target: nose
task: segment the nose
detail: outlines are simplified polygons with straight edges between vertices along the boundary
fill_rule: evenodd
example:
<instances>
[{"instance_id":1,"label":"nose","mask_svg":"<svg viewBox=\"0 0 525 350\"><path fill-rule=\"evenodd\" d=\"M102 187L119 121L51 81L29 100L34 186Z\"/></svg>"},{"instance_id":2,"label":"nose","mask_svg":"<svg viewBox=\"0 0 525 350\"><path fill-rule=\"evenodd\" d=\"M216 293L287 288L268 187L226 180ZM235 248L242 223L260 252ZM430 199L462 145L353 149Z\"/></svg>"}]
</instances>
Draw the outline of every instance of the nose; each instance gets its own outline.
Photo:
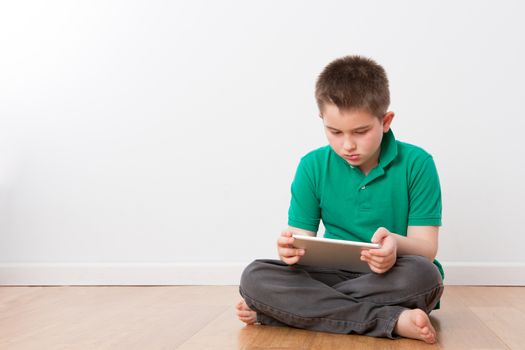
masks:
<instances>
[{"instance_id":1,"label":"nose","mask_svg":"<svg viewBox=\"0 0 525 350\"><path fill-rule=\"evenodd\" d=\"M349 151L354 150L356 147L355 141L354 143L353 140L348 137L347 136L344 140L343 146L344 150L348 152Z\"/></svg>"}]
</instances>

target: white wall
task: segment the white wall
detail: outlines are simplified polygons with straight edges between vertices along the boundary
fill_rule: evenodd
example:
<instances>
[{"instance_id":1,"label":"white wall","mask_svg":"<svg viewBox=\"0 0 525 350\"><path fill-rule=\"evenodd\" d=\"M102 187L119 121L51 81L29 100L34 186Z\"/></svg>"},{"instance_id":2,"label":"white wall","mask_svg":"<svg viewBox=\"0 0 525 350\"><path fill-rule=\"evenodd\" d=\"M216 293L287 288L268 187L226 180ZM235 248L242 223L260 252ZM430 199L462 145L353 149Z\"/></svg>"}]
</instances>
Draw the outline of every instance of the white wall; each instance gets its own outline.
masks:
<instances>
[{"instance_id":1,"label":"white wall","mask_svg":"<svg viewBox=\"0 0 525 350\"><path fill-rule=\"evenodd\" d=\"M420 145L434 155L442 180L444 212L439 258L450 267L452 282L492 283L498 279L484 272L486 266L508 275L500 283L523 283L525 272L523 214L525 189L522 141L525 68L523 4L518 1L446 1L427 3L412 1L263 1L255 2L233 1L94 1L2 2L0 11L0 283L234 283L242 266L254 258L275 257L275 238L286 225L290 184L300 155L326 143L312 95L316 76L329 61L346 54L370 55L386 68L391 82L392 108L396 113L393 129L399 139ZM215 275L181 278L186 269L212 268ZM123 271L140 271L145 275L123 278Z\"/></svg>"}]
</instances>

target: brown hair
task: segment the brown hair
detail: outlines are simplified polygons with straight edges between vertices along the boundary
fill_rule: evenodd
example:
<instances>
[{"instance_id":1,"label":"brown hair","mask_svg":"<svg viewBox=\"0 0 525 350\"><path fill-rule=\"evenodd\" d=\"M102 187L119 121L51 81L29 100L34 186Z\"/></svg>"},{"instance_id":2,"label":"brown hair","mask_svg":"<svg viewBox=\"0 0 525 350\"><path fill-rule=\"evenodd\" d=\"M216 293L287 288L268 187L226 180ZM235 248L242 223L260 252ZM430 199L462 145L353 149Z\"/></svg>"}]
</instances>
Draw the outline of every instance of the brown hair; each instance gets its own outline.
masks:
<instances>
[{"instance_id":1,"label":"brown hair","mask_svg":"<svg viewBox=\"0 0 525 350\"><path fill-rule=\"evenodd\" d=\"M382 117L386 113L390 102L389 85L386 73L382 66L381 66L371 59L359 56L346 56L335 60L326 66L319 76L316 84L315 95L321 115L325 104L330 103L335 104L339 109L346 110L352 110L366 108L368 112L378 117Z\"/></svg>"}]
</instances>

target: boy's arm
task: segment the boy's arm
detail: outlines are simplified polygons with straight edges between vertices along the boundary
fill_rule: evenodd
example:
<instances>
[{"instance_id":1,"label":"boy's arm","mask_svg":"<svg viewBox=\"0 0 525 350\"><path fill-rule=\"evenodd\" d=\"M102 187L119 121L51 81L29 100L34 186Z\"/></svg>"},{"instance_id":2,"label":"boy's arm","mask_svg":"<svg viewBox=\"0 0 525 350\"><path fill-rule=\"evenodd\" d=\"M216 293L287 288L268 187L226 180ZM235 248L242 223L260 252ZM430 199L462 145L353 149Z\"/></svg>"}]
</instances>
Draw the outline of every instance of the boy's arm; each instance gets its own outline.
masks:
<instances>
[{"instance_id":1,"label":"boy's arm","mask_svg":"<svg viewBox=\"0 0 525 350\"><path fill-rule=\"evenodd\" d=\"M417 255L425 257L432 262L436 258L438 247L438 238L439 226L408 226L406 237L400 235L394 234L397 245L397 255Z\"/></svg>"},{"instance_id":2,"label":"boy's arm","mask_svg":"<svg viewBox=\"0 0 525 350\"><path fill-rule=\"evenodd\" d=\"M372 270L377 273L386 273L395 263L398 255L417 255L425 257L432 262L436 258L438 243L438 236L439 226L408 226L407 237L393 233L382 227L375 232L372 238L372 242L379 243L383 246L378 249L364 249L361 253L361 260L367 262Z\"/></svg>"}]
</instances>

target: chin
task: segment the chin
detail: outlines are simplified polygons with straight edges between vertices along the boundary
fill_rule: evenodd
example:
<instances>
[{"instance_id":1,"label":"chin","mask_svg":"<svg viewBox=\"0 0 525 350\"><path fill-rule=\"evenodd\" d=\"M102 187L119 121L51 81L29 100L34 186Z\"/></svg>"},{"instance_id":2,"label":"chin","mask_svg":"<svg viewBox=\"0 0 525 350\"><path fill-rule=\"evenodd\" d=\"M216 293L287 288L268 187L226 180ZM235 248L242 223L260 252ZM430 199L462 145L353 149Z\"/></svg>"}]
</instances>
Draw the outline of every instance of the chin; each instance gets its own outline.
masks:
<instances>
[{"instance_id":1,"label":"chin","mask_svg":"<svg viewBox=\"0 0 525 350\"><path fill-rule=\"evenodd\" d=\"M361 166L362 164L361 160L360 162L352 162L346 159L345 160L346 162L352 166L357 167Z\"/></svg>"}]
</instances>

